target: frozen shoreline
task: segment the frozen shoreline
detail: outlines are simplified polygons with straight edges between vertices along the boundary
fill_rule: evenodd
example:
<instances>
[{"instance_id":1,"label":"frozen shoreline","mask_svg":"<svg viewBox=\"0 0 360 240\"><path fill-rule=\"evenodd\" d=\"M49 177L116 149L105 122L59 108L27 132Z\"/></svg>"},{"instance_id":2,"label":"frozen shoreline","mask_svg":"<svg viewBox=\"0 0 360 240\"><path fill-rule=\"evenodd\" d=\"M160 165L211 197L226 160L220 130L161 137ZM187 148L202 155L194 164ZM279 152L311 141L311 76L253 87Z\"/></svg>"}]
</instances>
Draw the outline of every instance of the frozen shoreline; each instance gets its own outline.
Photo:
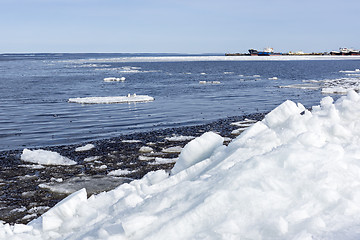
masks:
<instances>
[{"instance_id":1,"label":"frozen shoreline","mask_svg":"<svg viewBox=\"0 0 360 240\"><path fill-rule=\"evenodd\" d=\"M302 104L286 101L267 114L263 120L257 122L227 145L223 145L225 138L213 132L208 131L185 145L175 165L169 172L162 170L149 172L142 178L120 186L114 190L87 197L87 191L83 188L62 201L39 218L26 225L0 225L3 230L3 237L15 236L24 239L31 239L35 237L39 239L58 238L77 239L81 238L94 239L105 238L128 239L185 239L196 238L219 239L231 238L236 239L245 237L251 239L359 239L360 209L358 203L360 199L360 127L360 95L351 90L347 95L334 102L331 97L326 97L310 112Z\"/></svg>"},{"instance_id":2,"label":"frozen shoreline","mask_svg":"<svg viewBox=\"0 0 360 240\"><path fill-rule=\"evenodd\" d=\"M1 186L6 187L7 191L0 199L4 204L0 206L0 219L9 223L26 223L54 205L68 194L78 189L81 184L86 188L92 183L94 190L87 189L90 194L112 189L116 187L116 183L121 184L122 182L140 178L149 171L160 169L171 169L179 152L172 152L168 149L178 149L194 138L208 131L215 131L230 139L237 136L231 133L237 130L241 127L234 124L246 118L261 120L265 114L258 113L244 116L231 117L200 125L171 128L121 135L113 138L86 142L72 145L48 146L33 149L43 149L47 151L55 152L78 163L71 166L41 165L36 163L30 164L20 160L23 149L4 151L0 151L0 168L3 177L0 181ZM110 172L121 168L118 164L123 162L122 168L127 168L130 174L124 175L127 179L106 176ZM142 153L138 150L145 145L152 148L155 153ZM111 188L98 187L94 184L93 179L101 185L107 180ZM66 186L71 192L63 191ZM34 191L41 184L40 191ZM72 183L77 182L82 183L76 186ZM54 188L61 192L53 192ZM10 202L12 206L9 208Z\"/></svg>"}]
</instances>

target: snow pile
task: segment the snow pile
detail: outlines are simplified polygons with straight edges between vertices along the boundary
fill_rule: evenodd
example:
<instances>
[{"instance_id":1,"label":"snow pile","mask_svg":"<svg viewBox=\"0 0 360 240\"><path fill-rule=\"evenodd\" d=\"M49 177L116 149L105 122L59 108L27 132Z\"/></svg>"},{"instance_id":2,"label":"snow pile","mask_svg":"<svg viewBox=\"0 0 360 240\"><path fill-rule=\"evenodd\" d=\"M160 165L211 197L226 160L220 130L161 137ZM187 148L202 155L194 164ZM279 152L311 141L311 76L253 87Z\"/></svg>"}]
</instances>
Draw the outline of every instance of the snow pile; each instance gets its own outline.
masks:
<instances>
[{"instance_id":1,"label":"snow pile","mask_svg":"<svg viewBox=\"0 0 360 240\"><path fill-rule=\"evenodd\" d=\"M144 102L154 101L154 98L147 95L135 95L137 94L131 95L129 94L128 96L124 96L104 97L93 97L75 98L71 98L67 101L72 103L89 104L102 104L121 103L142 102Z\"/></svg>"},{"instance_id":2,"label":"snow pile","mask_svg":"<svg viewBox=\"0 0 360 240\"><path fill-rule=\"evenodd\" d=\"M120 186L110 192L94 195L87 199L85 190L81 190L71 195L39 218L26 225L14 225L0 224L0 238L33 239L59 238L64 239L268 239L360 239L360 96L352 90L334 103L331 97L326 97L310 112L301 105L290 101L286 101L267 115L264 120L256 123L245 131L227 146L222 145L223 138L212 132L206 133L188 143L184 148L170 175L162 170L149 173L142 178Z\"/></svg>"},{"instance_id":3,"label":"snow pile","mask_svg":"<svg viewBox=\"0 0 360 240\"><path fill-rule=\"evenodd\" d=\"M77 164L76 162L70 159L60 155L59 153L40 149L38 150L34 150L24 149L21 155L21 160L26 161L24 162L29 162L37 164L46 165L73 165Z\"/></svg>"},{"instance_id":4,"label":"snow pile","mask_svg":"<svg viewBox=\"0 0 360 240\"><path fill-rule=\"evenodd\" d=\"M105 80L103 81L107 82L122 81L122 82L126 80L126 78L124 77L119 78L113 77L108 77L103 79Z\"/></svg>"}]
</instances>

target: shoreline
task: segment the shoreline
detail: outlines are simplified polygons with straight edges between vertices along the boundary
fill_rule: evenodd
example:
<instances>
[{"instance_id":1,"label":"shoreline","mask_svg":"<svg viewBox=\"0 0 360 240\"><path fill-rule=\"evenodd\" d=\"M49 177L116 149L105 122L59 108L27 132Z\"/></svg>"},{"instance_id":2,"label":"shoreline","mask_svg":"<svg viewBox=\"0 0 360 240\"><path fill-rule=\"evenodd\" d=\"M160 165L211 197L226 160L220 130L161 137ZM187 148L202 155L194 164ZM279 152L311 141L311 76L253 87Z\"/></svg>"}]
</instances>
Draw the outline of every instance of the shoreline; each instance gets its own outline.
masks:
<instances>
[{"instance_id":1,"label":"shoreline","mask_svg":"<svg viewBox=\"0 0 360 240\"><path fill-rule=\"evenodd\" d=\"M18 223L27 223L41 215L71 193L85 187L89 195L111 190L124 183L141 178L149 172L162 169L167 171L172 168L180 151L191 139L173 141L165 140L175 136L186 136L197 137L206 132L213 131L226 138L225 145L246 129L232 124L247 119L251 119L257 121L262 120L266 113L255 113L246 115L229 117L205 124L164 129L121 135L112 138L85 142L81 144L54 146L49 146L41 148L35 148L56 152L77 162L74 166L54 166L50 165L42 166L35 164L24 162L20 159L22 150L0 151L0 170L2 174L0 181L0 186L4 194L0 196L0 212L1 220L11 224ZM75 149L87 144L93 144L95 148L85 151L75 151ZM153 151L139 151L144 146ZM116 170L124 171L122 173L116 172ZM112 171L115 175L108 174Z\"/></svg>"}]
</instances>

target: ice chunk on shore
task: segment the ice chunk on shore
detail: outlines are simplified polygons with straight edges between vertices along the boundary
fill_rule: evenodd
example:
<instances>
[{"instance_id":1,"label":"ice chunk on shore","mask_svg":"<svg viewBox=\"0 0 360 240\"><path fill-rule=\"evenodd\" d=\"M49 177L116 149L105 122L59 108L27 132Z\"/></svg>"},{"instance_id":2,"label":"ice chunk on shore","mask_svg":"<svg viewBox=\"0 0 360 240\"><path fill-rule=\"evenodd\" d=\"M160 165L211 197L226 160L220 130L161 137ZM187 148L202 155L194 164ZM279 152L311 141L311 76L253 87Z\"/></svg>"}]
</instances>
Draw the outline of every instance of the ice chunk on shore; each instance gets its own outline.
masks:
<instances>
[{"instance_id":1,"label":"ice chunk on shore","mask_svg":"<svg viewBox=\"0 0 360 240\"><path fill-rule=\"evenodd\" d=\"M135 95L122 96L106 97L93 97L75 98L71 98L67 101L71 103L90 104L103 104L122 103L142 102L147 102L154 101L154 98L147 95L137 95L133 94Z\"/></svg>"},{"instance_id":2,"label":"ice chunk on shore","mask_svg":"<svg viewBox=\"0 0 360 240\"><path fill-rule=\"evenodd\" d=\"M131 174L137 171L135 170L130 171L132 170L123 169L125 170L119 169L118 170L114 170L108 173L108 175L113 176L123 176Z\"/></svg>"},{"instance_id":3,"label":"ice chunk on shore","mask_svg":"<svg viewBox=\"0 0 360 240\"><path fill-rule=\"evenodd\" d=\"M96 146L92 144L85 144L87 145L80 147L78 147L74 150L77 152L88 151L94 148Z\"/></svg>"},{"instance_id":4,"label":"ice chunk on shore","mask_svg":"<svg viewBox=\"0 0 360 240\"><path fill-rule=\"evenodd\" d=\"M174 136L170 137L166 137L165 140L172 142L178 142L192 140L196 137L193 136Z\"/></svg>"},{"instance_id":5,"label":"ice chunk on shore","mask_svg":"<svg viewBox=\"0 0 360 240\"><path fill-rule=\"evenodd\" d=\"M120 81L124 81L127 79L124 77L117 78L115 77L108 77L103 79L105 80L103 81L108 82Z\"/></svg>"},{"instance_id":6,"label":"ice chunk on shore","mask_svg":"<svg viewBox=\"0 0 360 240\"><path fill-rule=\"evenodd\" d=\"M50 151L42 150L43 149L34 150L24 149L21 155L21 160L37 164L46 165L73 165L77 164L76 162L66 157L60 155L59 153Z\"/></svg>"},{"instance_id":7,"label":"ice chunk on shore","mask_svg":"<svg viewBox=\"0 0 360 240\"><path fill-rule=\"evenodd\" d=\"M213 152L219 147L223 145L223 138L219 135L215 133L211 132L207 132L200 137L196 138L188 143L183 149L179 155L179 159L176 163L174 167L171 171L172 174L175 174L209 157L210 157Z\"/></svg>"},{"instance_id":8,"label":"ice chunk on shore","mask_svg":"<svg viewBox=\"0 0 360 240\"><path fill-rule=\"evenodd\" d=\"M149 153L153 152L153 148L146 146L142 146L139 150L140 153Z\"/></svg>"},{"instance_id":9,"label":"ice chunk on shore","mask_svg":"<svg viewBox=\"0 0 360 240\"><path fill-rule=\"evenodd\" d=\"M173 146L175 147L170 147L162 149L162 152L165 153L180 153L182 151L182 147L180 146Z\"/></svg>"}]
</instances>

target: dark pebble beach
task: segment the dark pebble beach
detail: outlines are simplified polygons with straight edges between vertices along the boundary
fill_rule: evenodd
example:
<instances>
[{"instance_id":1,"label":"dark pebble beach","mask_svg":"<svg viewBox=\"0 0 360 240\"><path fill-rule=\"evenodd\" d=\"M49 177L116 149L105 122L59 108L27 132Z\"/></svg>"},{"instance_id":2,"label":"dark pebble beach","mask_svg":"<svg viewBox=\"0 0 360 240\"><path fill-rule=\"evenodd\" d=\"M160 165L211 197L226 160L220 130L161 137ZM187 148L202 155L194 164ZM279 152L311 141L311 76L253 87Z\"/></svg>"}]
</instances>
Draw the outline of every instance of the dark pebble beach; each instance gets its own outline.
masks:
<instances>
[{"instance_id":1,"label":"dark pebble beach","mask_svg":"<svg viewBox=\"0 0 360 240\"><path fill-rule=\"evenodd\" d=\"M113 189L120 185L142 177L148 172L162 169L168 171L173 167L174 162L156 162L154 158L169 159L175 159L179 156L179 152L164 152L164 149L174 147L183 147L191 140L183 141L169 141L164 138L176 136L190 136L197 137L208 131L213 131L226 138L225 144L238 135L232 131L240 128L230 123L250 119L258 121L263 119L265 113L256 113L251 115L232 117L201 125L173 128L123 135L113 138L83 143L84 144L44 147L40 149L56 152L77 162L77 165L65 166L42 166L21 161L22 150L16 150L0 152L0 186L2 194L0 196L0 220L11 224L18 223L27 223L41 215L72 192L84 187L86 188L89 196L101 192ZM107 173L119 169L125 169L129 172L123 176L112 176ZM76 151L74 149L91 143L95 147L87 151ZM152 152L139 152L142 146L152 147ZM52 185L57 189L63 187L67 191L52 191ZM95 159L90 161L83 161L91 157Z\"/></svg>"}]
</instances>

